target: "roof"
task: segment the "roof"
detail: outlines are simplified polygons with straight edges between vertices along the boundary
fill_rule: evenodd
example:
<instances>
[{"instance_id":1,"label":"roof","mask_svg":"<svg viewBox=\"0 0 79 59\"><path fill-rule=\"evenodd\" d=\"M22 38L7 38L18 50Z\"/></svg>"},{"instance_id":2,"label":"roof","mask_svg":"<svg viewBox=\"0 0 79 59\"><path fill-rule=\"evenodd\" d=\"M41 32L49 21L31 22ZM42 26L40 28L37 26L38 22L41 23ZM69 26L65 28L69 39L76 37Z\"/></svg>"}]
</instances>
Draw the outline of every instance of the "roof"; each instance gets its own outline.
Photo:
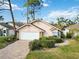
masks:
<instances>
[{"instance_id":1,"label":"roof","mask_svg":"<svg viewBox=\"0 0 79 59\"><path fill-rule=\"evenodd\" d=\"M31 22L32 24L36 22L42 22L48 25L49 26L51 26L51 30L60 30L60 29L53 25L43 20L35 20Z\"/></svg>"},{"instance_id":2,"label":"roof","mask_svg":"<svg viewBox=\"0 0 79 59\"><path fill-rule=\"evenodd\" d=\"M60 29L54 26L55 27L50 29L53 31L53 30L57 30L62 31Z\"/></svg>"},{"instance_id":3,"label":"roof","mask_svg":"<svg viewBox=\"0 0 79 59\"><path fill-rule=\"evenodd\" d=\"M59 30L59 29L49 23L42 20L33 20L33 21L29 23L30 24L44 31L46 31L37 26L32 23L38 22L42 22L48 25L49 26L51 26L51 29L49 30L55 30L53 29L58 30ZM24 25L18 28L17 30L18 30L26 26L27 25L28 25L29 24L25 24Z\"/></svg>"},{"instance_id":4,"label":"roof","mask_svg":"<svg viewBox=\"0 0 79 59\"><path fill-rule=\"evenodd\" d=\"M25 24L21 22L15 22L15 25L19 26L19 27ZM9 23L14 23L12 22L6 22Z\"/></svg>"},{"instance_id":5,"label":"roof","mask_svg":"<svg viewBox=\"0 0 79 59\"><path fill-rule=\"evenodd\" d=\"M30 26L31 25L35 27L43 32L44 32L46 31L32 24L26 24L22 26L17 29L17 30L21 29L26 26Z\"/></svg>"},{"instance_id":6,"label":"roof","mask_svg":"<svg viewBox=\"0 0 79 59\"><path fill-rule=\"evenodd\" d=\"M0 25L1 25L7 28L12 29L14 28L6 23L0 23Z\"/></svg>"},{"instance_id":7,"label":"roof","mask_svg":"<svg viewBox=\"0 0 79 59\"><path fill-rule=\"evenodd\" d=\"M70 25L70 26L66 28L68 29L75 29L79 30L79 24L73 24L75 25Z\"/></svg>"},{"instance_id":8,"label":"roof","mask_svg":"<svg viewBox=\"0 0 79 59\"><path fill-rule=\"evenodd\" d=\"M16 25L20 27L20 26L24 25L24 23L20 22L15 22Z\"/></svg>"},{"instance_id":9,"label":"roof","mask_svg":"<svg viewBox=\"0 0 79 59\"><path fill-rule=\"evenodd\" d=\"M45 30L36 26L37 25L32 24L32 25L45 32Z\"/></svg>"},{"instance_id":10,"label":"roof","mask_svg":"<svg viewBox=\"0 0 79 59\"><path fill-rule=\"evenodd\" d=\"M41 22L42 22L48 25L49 26L53 26L51 24L43 20L34 20L30 23Z\"/></svg>"}]
</instances>

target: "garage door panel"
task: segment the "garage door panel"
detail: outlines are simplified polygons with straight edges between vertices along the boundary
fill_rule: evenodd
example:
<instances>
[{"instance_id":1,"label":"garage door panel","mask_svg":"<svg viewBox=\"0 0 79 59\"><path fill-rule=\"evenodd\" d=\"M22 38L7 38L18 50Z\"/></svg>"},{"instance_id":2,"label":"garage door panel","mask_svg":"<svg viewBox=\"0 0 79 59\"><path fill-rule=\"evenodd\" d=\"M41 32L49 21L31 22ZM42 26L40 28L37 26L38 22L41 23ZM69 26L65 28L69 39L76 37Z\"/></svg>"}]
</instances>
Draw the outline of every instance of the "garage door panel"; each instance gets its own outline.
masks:
<instances>
[{"instance_id":1,"label":"garage door panel","mask_svg":"<svg viewBox=\"0 0 79 59\"><path fill-rule=\"evenodd\" d=\"M30 40L39 39L39 33L31 32L20 32L19 34L20 36L18 37L22 40Z\"/></svg>"}]
</instances>

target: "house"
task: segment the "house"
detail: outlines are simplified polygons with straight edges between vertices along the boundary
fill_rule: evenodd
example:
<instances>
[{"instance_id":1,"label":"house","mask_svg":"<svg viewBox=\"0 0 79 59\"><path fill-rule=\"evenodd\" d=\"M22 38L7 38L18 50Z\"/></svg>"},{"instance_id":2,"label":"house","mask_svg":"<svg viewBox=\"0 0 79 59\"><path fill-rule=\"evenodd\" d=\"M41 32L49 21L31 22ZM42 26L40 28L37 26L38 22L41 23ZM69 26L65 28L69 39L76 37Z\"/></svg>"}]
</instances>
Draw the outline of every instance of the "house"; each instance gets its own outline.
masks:
<instances>
[{"instance_id":1,"label":"house","mask_svg":"<svg viewBox=\"0 0 79 59\"><path fill-rule=\"evenodd\" d=\"M29 23L30 24L25 24L17 29L18 30L18 34L17 37L21 40L31 40L38 39L43 36L48 36L46 37L51 36L58 36L59 34L59 29L54 26L53 26L47 22L46 22L42 20L35 20Z\"/></svg>"},{"instance_id":2,"label":"house","mask_svg":"<svg viewBox=\"0 0 79 59\"><path fill-rule=\"evenodd\" d=\"M23 25L25 23L19 22L15 22L15 27L17 28ZM13 22L7 22L7 24L13 27Z\"/></svg>"},{"instance_id":3,"label":"house","mask_svg":"<svg viewBox=\"0 0 79 59\"><path fill-rule=\"evenodd\" d=\"M79 24L73 24L75 25L71 25L65 29L69 30L69 32L73 32L74 34L74 36L79 35Z\"/></svg>"},{"instance_id":4,"label":"house","mask_svg":"<svg viewBox=\"0 0 79 59\"><path fill-rule=\"evenodd\" d=\"M61 37L63 33L65 37L67 34L68 32L69 34L69 29L66 28L69 26L61 26L57 24L51 24L53 25L60 29L61 33L60 34Z\"/></svg>"},{"instance_id":5,"label":"house","mask_svg":"<svg viewBox=\"0 0 79 59\"><path fill-rule=\"evenodd\" d=\"M15 31L14 33L13 24L12 22L0 22L0 36L10 36L14 35ZM15 22L15 24L16 28L17 28L23 25L23 23L19 22Z\"/></svg>"},{"instance_id":6,"label":"house","mask_svg":"<svg viewBox=\"0 0 79 59\"><path fill-rule=\"evenodd\" d=\"M12 26L11 26L6 23L0 23L0 36L7 36L14 35L14 31Z\"/></svg>"},{"instance_id":7,"label":"house","mask_svg":"<svg viewBox=\"0 0 79 59\"><path fill-rule=\"evenodd\" d=\"M69 30L67 26L66 26L61 30L64 35L67 36L67 33L69 33Z\"/></svg>"}]
</instances>

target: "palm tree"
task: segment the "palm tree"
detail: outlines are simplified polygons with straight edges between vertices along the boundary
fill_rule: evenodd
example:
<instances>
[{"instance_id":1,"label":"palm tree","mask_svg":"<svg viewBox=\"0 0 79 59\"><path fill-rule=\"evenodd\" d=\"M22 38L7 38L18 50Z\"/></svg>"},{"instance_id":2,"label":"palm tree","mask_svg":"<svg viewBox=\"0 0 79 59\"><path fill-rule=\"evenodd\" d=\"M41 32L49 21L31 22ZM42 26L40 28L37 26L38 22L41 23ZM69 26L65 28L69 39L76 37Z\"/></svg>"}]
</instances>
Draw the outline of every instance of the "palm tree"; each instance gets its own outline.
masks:
<instances>
[{"instance_id":1,"label":"palm tree","mask_svg":"<svg viewBox=\"0 0 79 59\"><path fill-rule=\"evenodd\" d=\"M13 13L11 4L11 0L8 0L10 9L11 14L13 23L15 35L14 35L16 39L17 32L16 34L16 31L15 22Z\"/></svg>"}]
</instances>

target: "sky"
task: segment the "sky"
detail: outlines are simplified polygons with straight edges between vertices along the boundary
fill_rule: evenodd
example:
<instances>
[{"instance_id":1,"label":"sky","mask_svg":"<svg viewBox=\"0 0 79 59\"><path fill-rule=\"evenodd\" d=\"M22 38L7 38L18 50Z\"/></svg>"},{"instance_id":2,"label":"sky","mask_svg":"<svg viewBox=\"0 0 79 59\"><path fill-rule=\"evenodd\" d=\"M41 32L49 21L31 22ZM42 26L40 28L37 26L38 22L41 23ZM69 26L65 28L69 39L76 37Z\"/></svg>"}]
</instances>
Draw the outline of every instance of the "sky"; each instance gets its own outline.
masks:
<instances>
[{"instance_id":1,"label":"sky","mask_svg":"<svg viewBox=\"0 0 79 59\"><path fill-rule=\"evenodd\" d=\"M37 18L42 18L47 21L51 22L53 22L51 21L56 22L56 18L59 17L63 17L71 19L75 18L79 13L79 0L42 0L44 1L43 6L39 12L37 12L36 16L37 14ZM15 20L19 22L19 21L24 22L28 21L27 20L27 18L25 14L26 14L26 8L24 7L23 6L26 1L27 0L11 0L13 11L15 19ZM0 15L2 15L4 17L5 21L11 21L11 18L10 11L8 10L4 11L0 11ZM9 9L9 6L5 4L1 6L0 7L1 8ZM7 0L6 3L8 3Z\"/></svg>"}]
</instances>

